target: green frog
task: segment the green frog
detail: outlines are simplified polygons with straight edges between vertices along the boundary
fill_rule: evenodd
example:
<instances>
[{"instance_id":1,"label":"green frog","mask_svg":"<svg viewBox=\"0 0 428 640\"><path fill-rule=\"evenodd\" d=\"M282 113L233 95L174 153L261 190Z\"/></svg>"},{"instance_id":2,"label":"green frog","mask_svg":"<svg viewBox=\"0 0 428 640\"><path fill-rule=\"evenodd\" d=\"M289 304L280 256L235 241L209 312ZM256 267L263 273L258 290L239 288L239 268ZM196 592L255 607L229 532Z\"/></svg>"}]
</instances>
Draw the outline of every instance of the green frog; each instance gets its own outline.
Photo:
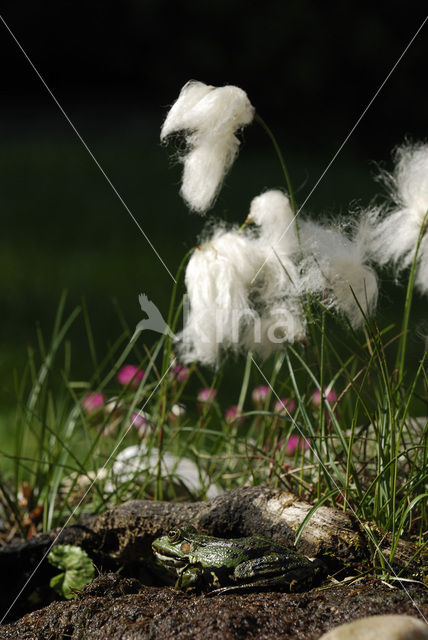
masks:
<instances>
[{"instance_id":1,"label":"green frog","mask_svg":"<svg viewBox=\"0 0 428 640\"><path fill-rule=\"evenodd\" d=\"M224 539L201 534L192 526L181 528L175 528L166 535L154 540L152 546L156 559L168 573L176 578L175 588L185 590L208 590L210 595L234 591L277 589L293 592L309 589L317 584L325 574L325 565L319 560L311 561L290 548L273 542L261 536L254 536L235 539Z\"/></svg>"}]
</instances>

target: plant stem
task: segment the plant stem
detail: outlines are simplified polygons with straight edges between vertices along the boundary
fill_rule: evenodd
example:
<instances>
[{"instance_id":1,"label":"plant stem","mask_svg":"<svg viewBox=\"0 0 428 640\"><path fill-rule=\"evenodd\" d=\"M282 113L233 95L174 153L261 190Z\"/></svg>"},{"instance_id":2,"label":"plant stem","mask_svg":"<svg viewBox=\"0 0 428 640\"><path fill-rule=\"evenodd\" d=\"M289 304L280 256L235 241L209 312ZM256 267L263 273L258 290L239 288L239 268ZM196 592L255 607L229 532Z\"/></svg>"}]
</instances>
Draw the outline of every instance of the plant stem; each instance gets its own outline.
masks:
<instances>
[{"instance_id":1,"label":"plant stem","mask_svg":"<svg viewBox=\"0 0 428 640\"><path fill-rule=\"evenodd\" d=\"M406 295L401 335L397 357L397 367L399 375L398 380L401 381L403 376L409 323L415 280L416 280L416 270L418 259L418 255L422 239L426 231L428 214L428 210L423 220L417 242L411 267L409 277Z\"/></svg>"},{"instance_id":2,"label":"plant stem","mask_svg":"<svg viewBox=\"0 0 428 640\"><path fill-rule=\"evenodd\" d=\"M294 192L291 181L284 159L283 155L275 137L273 133L267 124L260 115L256 112L255 119L262 127L265 131L272 142L278 157L286 182L290 198L291 206L294 215L294 219L296 230L297 236L300 244L299 228L297 222L297 208L294 195Z\"/></svg>"}]
</instances>

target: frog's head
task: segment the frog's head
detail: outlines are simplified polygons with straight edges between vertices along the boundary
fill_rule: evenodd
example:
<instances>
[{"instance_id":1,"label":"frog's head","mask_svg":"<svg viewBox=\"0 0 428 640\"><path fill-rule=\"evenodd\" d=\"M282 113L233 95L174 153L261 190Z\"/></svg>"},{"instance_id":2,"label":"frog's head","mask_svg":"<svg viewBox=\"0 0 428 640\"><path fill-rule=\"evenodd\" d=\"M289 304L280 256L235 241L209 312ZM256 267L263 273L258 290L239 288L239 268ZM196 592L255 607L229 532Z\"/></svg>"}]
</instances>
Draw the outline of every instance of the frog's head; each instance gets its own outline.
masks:
<instances>
[{"instance_id":1,"label":"frog's head","mask_svg":"<svg viewBox=\"0 0 428 640\"><path fill-rule=\"evenodd\" d=\"M169 531L167 535L160 537L153 541L152 546L153 551L157 559L164 565L173 569L177 569L189 562L189 554L194 553L198 546L198 539L205 537L197 533L199 532L190 524L182 528L175 528Z\"/></svg>"}]
</instances>

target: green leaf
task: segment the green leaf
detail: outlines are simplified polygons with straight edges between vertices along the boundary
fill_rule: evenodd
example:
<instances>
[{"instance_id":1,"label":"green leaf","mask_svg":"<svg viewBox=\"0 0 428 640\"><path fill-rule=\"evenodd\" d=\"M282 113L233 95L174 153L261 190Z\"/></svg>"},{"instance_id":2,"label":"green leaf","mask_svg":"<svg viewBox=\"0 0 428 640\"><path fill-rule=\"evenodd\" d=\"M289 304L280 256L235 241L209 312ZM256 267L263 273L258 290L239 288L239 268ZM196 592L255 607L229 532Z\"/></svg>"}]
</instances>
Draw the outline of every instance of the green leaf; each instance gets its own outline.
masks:
<instances>
[{"instance_id":1,"label":"green leaf","mask_svg":"<svg viewBox=\"0 0 428 640\"><path fill-rule=\"evenodd\" d=\"M48 562L59 569L64 571L50 579L50 585L58 594L67 599L73 599L81 589L92 581L95 574L95 568L91 560L85 551L78 546L68 545L57 545L48 553Z\"/></svg>"}]
</instances>

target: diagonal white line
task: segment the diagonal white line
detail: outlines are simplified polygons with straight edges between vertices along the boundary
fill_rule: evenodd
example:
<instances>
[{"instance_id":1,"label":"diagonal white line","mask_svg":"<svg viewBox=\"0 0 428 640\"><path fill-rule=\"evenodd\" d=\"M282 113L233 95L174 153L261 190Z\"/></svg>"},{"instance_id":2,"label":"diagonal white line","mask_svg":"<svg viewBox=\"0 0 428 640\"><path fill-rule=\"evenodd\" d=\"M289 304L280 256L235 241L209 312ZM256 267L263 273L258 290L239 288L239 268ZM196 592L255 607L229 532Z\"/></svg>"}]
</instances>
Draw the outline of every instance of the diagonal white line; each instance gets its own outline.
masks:
<instances>
[{"instance_id":1,"label":"diagonal white line","mask_svg":"<svg viewBox=\"0 0 428 640\"><path fill-rule=\"evenodd\" d=\"M140 231L168 273L174 282L177 281L170 271L162 258L127 205L110 179L81 135L48 85L11 29L1 14L0 14L0 18L7 30L26 59L51 97L62 114L95 164L111 188L118 199Z\"/></svg>"},{"instance_id":2,"label":"diagonal white line","mask_svg":"<svg viewBox=\"0 0 428 640\"><path fill-rule=\"evenodd\" d=\"M95 477L84 494L79 501L59 531L56 535L46 551L16 596L3 616L0 620L0 625L1 625L20 597L27 586L46 558L50 551L57 541L61 534L75 514L77 510L85 499L95 483L98 479L99 475L105 468L116 452L118 448L134 424L135 418L130 423L128 427L101 468L97 472ZM176 363L175 357L171 362L168 368L153 390L140 410L143 411L147 404L155 393L170 370Z\"/></svg>"},{"instance_id":3,"label":"diagonal white line","mask_svg":"<svg viewBox=\"0 0 428 640\"><path fill-rule=\"evenodd\" d=\"M325 176L327 172L334 162L344 147L379 94L393 73L424 26L428 19L427 15L399 57L396 61L383 81L349 132L328 164L304 201L297 211L289 224L282 233L276 243L278 245L298 216L318 186ZM266 263L269 258L267 257L257 271L251 282L251 285L253 283Z\"/></svg>"},{"instance_id":4,"label":"diagonal white line","mask_svg":"<svg viewBox=\"0 0 428 640\"><path fill-rule=\"evenodd\" d=\"M342 497L347 504L349 509L359 523L363 531L365 530L363 523L347 500L340 487L321 459L316 450L309 440L309 447L324 470L328 475ZM301 429L287 408L273 388L270 382L252 356L251 357L252 361L258 370L276 398L280 403L295 427L302 437L304 441L307 440ZM412 603L425 622L428 622L425 618L422 612L405 587L402 581L396 574L389 562L385 557L380 548L378 546L377 550L381 556L396 580L399 581L401 586Z\"/></svg>"}]
</instances>

